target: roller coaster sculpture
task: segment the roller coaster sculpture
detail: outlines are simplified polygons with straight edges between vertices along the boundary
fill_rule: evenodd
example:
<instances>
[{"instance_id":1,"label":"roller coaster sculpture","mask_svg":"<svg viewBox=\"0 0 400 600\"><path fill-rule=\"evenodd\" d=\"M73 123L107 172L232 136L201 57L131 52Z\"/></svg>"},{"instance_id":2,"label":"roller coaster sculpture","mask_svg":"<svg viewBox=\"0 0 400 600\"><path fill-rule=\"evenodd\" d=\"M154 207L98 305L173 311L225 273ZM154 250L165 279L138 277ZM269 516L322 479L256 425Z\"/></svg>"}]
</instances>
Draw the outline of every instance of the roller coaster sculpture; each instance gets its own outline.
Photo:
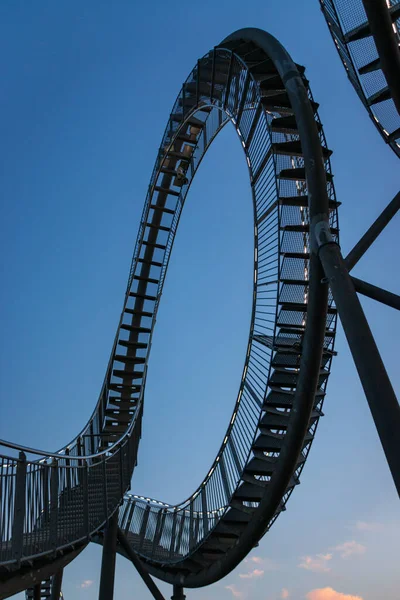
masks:
<instances>
[{"instance_id":1,"label":"roller coaster sculpture","mask_svg":"<svg viewBox=\"0 0 400 600\"><path fill-rule=\"evenodd\" d=\"M26 589L27 598L60 598L63 569L91 540L104 545L99 599L113 598L116 550L133 562L155 599L163 599L150 574L173 585L174 600L184 599L184 588L206 586L226 576L254 547L283 510L300 477L318 426L332 362L337 317L339 313L398 492L400 488L400 409L358 299L356 289L398 309L400 297L349 276L349 272L398 209L399 193L344 261L338 243L338 203L335 196L328 148L303 66L298 66L275 38L260 29L244 29L232 34L198 61L180 91L169 118L154 167L138 233L122 313L98 403L87 425L74 440L54 454L1 441L10 451L0 457L1 510L0 599ZM254 208L254 281L250 331L240 386L226 434L216 457L204 480L188 499L176 506L128 493L137 457L143 410L143 398L151 342L162 289L181 212L194 175L213 139L229 121L235 127L247 161ZM334 2L321 2L331 27ZM389 140L396 151L397 137Z\"/></svg>"}]
</instances>

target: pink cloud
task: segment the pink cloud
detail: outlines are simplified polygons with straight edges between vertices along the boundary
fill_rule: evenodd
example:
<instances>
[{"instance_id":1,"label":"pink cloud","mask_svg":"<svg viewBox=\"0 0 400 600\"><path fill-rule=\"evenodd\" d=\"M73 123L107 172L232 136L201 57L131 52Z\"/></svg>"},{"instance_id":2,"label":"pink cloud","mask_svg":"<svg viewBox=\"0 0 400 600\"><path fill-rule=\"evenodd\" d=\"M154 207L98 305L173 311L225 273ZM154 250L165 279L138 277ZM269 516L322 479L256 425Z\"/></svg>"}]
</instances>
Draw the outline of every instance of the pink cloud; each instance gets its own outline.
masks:
<instances>
[{"instance_id":1,"label":"pink cloud","mask_svg":"<svg viewBox=\"0 0 400 600\"><path fill-rule=\"evenodd\" d=\"M354 526L355 529L359 531L368 532L378 532L383 531L384 527L383 524L374 522L357 521Z\"/></svg>"},{"instance_id":2,"label":"pink cloud","mask_svg":"<svg viewBox=\"0 0 400 600\"><path fill-rule=\"evenodd\" d=\"M332 559L333 554L329 553L327 554L318 554L313 557L311 556L306 556L302 557L301 562L297 567L316 572L326 572L330 571L330 567L326 564Z\"/></svg>"},{"instance_id":3,"label":"pink cloud","mask_svg":"<svg viewBox=\"0 0 400 600\"><path fill-rule=\"evenodd\" d=\"M289 599L289 593L288 589L284 588L283 588L281 592L281 599L286 600L288 597Z\"/></svg>"},{"instance_id":4,"label":"pink cloud","mask_svg":"<svg viewBox=\"0 0 400 600\"><path fill-rule=\"evenodd\" d=\"M353 540L354 541L349 541L339 545L333 549L341 553L341 557L345 559L355 554L363 554L366 550L365 546Z\"/></svg>"},{"instance_id":5,"label":"pink cloud","mask_svg":"<svg viewBox=\"0 0 400 600\"><path fill-rule=\"evenodd\" d=\"M258 569L254 569L254 570L246 574L239 574L239 577L242 578L248 579L256 577L260 577L264 575L264 570Z\"/></svg>"},{"instance_id":6,"label":"pink cloud","mask_svg":"<svg viewBox=\"0 0 400 600\"><path fill-rule=\"evenodd\" d=\"M262 564L264 560L262 557L257 556L254 556L250 557L250 560L257 564Z\"/></svg>"},{"instance_id":7,"label":"pink cloud","mask_svg":"<svg viewBox=\"0 0 400 600\"><path fill-rule=\"evenodd\" d=\"M229 590L235 598L241 599L244 597L243 593L238 590L234 584L229 585L225 586L225 589Z\"/></svg>"},{"instance_id":8,"label":"pink cloud","mask_svg":"<svg viewBox=\"0 0 400 600\"><path fill-rule=\"evenodd\" d=\"M309 592L306 596L306 600L363 600L362 597L342 593L334 590L330 587L315 589Z\"/></svg>"},{"instance_id":9,"label":"pink cloud","mask_svg":"<svg viewBox=\"0 0 400 600\"><path fill-rule=\"evenodd\" d=\"M79 586L80 588L85 589L90 587L94 582L93 580L84 580Z\"/></svg>"}]
</instances>

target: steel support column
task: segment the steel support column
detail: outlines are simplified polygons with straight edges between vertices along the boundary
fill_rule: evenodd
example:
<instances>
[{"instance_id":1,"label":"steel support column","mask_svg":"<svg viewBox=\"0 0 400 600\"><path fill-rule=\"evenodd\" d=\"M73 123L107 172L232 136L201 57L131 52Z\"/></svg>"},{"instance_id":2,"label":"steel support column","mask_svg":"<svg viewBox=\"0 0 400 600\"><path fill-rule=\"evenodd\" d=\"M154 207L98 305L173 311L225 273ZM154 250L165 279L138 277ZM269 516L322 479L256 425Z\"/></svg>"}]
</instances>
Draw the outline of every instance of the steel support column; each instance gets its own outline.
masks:
<instances>
[{"instance_id":1,"label":"steel support column","mask_svg":"<svg viewBox=\"0 0 400 600\"><path fill-rule=\"evenodd\" d=\"M41 600L41 582L37 584L36 584L33 589L33 600Z\"/></svg>"},{"instance_id":2,"label":"steel support column","mask_svg":"<svg viewBox=\"0 0 400 600\"><path fill-rule=\"evenodd\" d=\"M106 527L103 544L102 562L100 583L99 596L99 600L112 600L114 595L115 564L116 560L117 535L118 527L118 509L109 520Z\"/></svg>"},{"instance_id":3,"label":"steel support column","mask_svg":"<svg viewBox=\"0 0 400 600\"><path fill-rule=\"evenodd\" d=\"M59 600L60 598L62 582L63 574L63 569L58 570L52 579L51 596L50 600Z\"/></svg>"},{"instance_id":4,"label":"steel support column","mask_svg":"<svg viewBox=\"0 0 400 600\"><path fill-rule=\"evenodd\" d=\"M345 262L348 270L351 271L356 264L369 248L400 208L400 192L399 192L387 206L359 241L349 253L345 259Z\"/></svg>"},{"instance_id":5,"label":"steel support column","mask_svg":"<svg viewBox=\"0 0 400 600\"><path fill-rule=\"evenodd\" d=\"M366 396L385 455L399 495L400 495L400 407L374 339L339 247L336 243L331 242L327 239L320 239L319 256L331 289L342 325Z\"/></svg>"},{"instance_id":6,"label":"steel support column","mask_svg":"<svg viewBox=\"0 0 400 600\"><path fill-rule=\"evenodd\" d=\"M397 295L382 288L373 285L360 279L353 277L351 277L354 287L357 292L373 299L379 302L396 309L400 311L400 296Z\"/></svg>"},{"instance_id":7,"label":"steel support column","mask_svg":"<svg viewBox=\"0 0 400 600\"><path fill-rule=\"evenodd\" d=\"M171 598L171 600L184 600L187 598L186 597L183 592L184 591L182 586L176 585L174 585L173 588L173 595Z\"/></svg>"},{"instance_id":8,"label":"steel support column","mask_svg":"<svg viewBox=\"0 0 400 600\"><path fill-rule=\"evenodd\" d=\"M125 554L131 561L137 570L142 579L155 599L156 600L165 600L164 596L163 596L151 577L147 571L144 567L140 559L137 555L133 550L128 540L125 535L119 527L117 533L118 537L118 541L122 547Z\"/></svg>"}]
</instances>

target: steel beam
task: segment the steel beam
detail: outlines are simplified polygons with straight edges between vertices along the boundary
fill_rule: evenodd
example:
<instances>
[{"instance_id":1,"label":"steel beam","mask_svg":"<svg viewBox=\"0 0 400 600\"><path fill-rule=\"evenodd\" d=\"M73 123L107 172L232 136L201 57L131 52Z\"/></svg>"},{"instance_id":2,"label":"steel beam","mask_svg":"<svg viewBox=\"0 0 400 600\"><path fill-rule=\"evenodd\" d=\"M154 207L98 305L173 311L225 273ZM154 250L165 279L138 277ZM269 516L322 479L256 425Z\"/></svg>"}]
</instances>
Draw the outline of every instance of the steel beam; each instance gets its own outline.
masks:
<instances>
[{"instance_id":1,"label":"steel beam","mask_svg":"<svg viewBox=\"0 0 400 600\"><path fill-rule=\"evenodd\" d=\"M353 277L351 277L354 287L357 292L375 300L379 302L387 305L400 311L400 296L397 295L382 288L373 285L360 279Z\"/></svg>"},{"instance_id":2,"label":"steel beam","mask_svg":"<svg viewBox=\"0 0 400 600\"><path fill-rule=\"evenodd\" d=\"M63 574L63 569L59 569L53 577L52 580L51 592L51 596L50 600L59 600L60 598L62 582Z\"/></svg>"},{"instance_id":3,"label":"steel beam","mask_svg":"<svg viewBox=\"0 0 400 600\"><path fill-rule=\"evenodd\" d=\"M186 595L184 595L183 591L184 591L182 586L176 585L174 585L173 588L173 595L171 598L171 600L184 600L186 599Z\"/></svg>"},{"instance_id":4,"label":"steel beam","mask_svg":"<svg viewBox=\"0 0 400 600\"><path fill-rule=\"evenodd\" d=\"M363 310L339 247L336 243L321 240L322 244L319 250L319 255L334 298L337 309L372 415L397 491L400 496L400 407Z\"/></svg>"},{"instance_id":5,"label":"steel beam","mask_svg":"<svg viewBox=\"0 0 400 600\"><path fill-rule=\"evenodd\" d=\"M399 192L387 206L359 241L349 253L345 259L345 261L348 271L351 271L356 264L369 248L400 208L400 192Z\"/></svg>"},{"instance_id":6,"label":"steel beam","mask_svg":"<svg viewBox=\"0 0 400 600\"><path fill-rule=\"evenodd\" d=\"M99 595L99 600L112 600L114 595L115 564L116 560L117 537L118 527L118 509L109 520L106 527L103 544L102 562Z\"/></svg>"},{"instance_id":7,"label":"steel beam","mask_svg":"<svg viewBox=\"0 0 400 600\"><path fill-rule=\"evenodd\" d=\"M131 561L137 570L142 579L155 599L156 600L166 600L144 567L141 561L137 555L133 550L128 540L120 528L118 528L117 533L118 541L122 547L125 554Z\"/></svg>"}]
</instances>

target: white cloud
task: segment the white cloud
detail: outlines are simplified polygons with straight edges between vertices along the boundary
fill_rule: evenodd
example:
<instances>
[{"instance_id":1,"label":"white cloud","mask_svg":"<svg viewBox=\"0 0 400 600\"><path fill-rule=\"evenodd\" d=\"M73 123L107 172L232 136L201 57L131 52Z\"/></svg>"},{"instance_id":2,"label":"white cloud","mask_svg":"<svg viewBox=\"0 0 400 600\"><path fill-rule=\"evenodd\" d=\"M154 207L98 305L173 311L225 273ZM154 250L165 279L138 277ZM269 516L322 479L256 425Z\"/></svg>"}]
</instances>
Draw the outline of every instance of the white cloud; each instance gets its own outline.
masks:
<instances>
[{"instance_id":1,"label":"white cloud","mask_svg":"<svg viewBox=\"0 0 400 600\"><path fill-rule=\"evenodd\" d=\"M239 574L239 577L242 578L248 579L256 577L260 577L264 575L264 570L258 569L254 569L254 570L246 574Z\"/></svg>"},{"instance_id":2,"label":"white cloud","mask_svg":"<svg viewBox=\"0 0 400 600\"><path fill-rule=\"evenodd\" d=\"M341 557L345 559L355 554L359 555L365 553L366 547L363 545L353 540L354 541L349 541L339 545L333 549L341 553Z\"/></svg>"},{"instance_id":3,"label":"white cloud","mask_svg":"<svg viewBox=\"0 0 400 600\"><path fill-rule=\"evenodd\" d=\"M241 599L244 597L243 593L238 590L234 584L229 585L225 586L225 589L229 590L235 598Z\"/></svg>"},{"instance_id":4,"label":"white cloud","mask_svg":"<svg viewBox=\"0 0 400 600\"><path fill-rule=\"evenodd\" d=\"M79 586L80 588L85 589L90 587L94 582L93 580L84 580Z\"/></svg>"},{"instance_id":5,"label":"white cloud","mask_svg":"<svg viewBox=\"0 0 400 600\"><path fill-rule=\"evenodd\" d=\"M287 588L283 588L281 592L281 599L286 600L288 597L289 599L289 592Z\"/></svg>"},{"instance_id":6,"label":"white cloud","mask_svg":"<svg viewBox=\"0 0 400 600\"><path fill-rule=\"evenodd\" d=\"M363 598L359 596L350 595L335 591L330 586L325 588L315 589L309 592L306 596L306 600L363 600Z\"/></svg>"},{"instance_id":7,"label":"white cloud","mask_svg":"<svg viewBox=\"0 0 400 600\"><path fill-rule=\"evenodd\" d=\"M254 556L250 557L250 559L251 561L257 564L261 564L265 561L264 560L262 557L258 556Z\"/></svg>"},{"instance_id":8,"label":"white cloud","mask_svg":"<svg viewBox=\"0 0 400 600\"><path fill-rule=\"evenodd\" d=\"M359 531L366 532L379 532L383 531L384 527L383 524L375 522L356 521L354 528Z\"/></svg>"},{"instance_id":9,"label":"white cloud","mask_svg":"<svg viewBox=\"0 0 400 600\"><path fill-rule=\"evenodd\" d=\"M326 554L318 554L313 557L311 556L305 556L301 558L301 561L298 567L315 572L327 572L331 570L327 563L331 560L333 555L330 553Z\"/></svg>"}]
</instances>

